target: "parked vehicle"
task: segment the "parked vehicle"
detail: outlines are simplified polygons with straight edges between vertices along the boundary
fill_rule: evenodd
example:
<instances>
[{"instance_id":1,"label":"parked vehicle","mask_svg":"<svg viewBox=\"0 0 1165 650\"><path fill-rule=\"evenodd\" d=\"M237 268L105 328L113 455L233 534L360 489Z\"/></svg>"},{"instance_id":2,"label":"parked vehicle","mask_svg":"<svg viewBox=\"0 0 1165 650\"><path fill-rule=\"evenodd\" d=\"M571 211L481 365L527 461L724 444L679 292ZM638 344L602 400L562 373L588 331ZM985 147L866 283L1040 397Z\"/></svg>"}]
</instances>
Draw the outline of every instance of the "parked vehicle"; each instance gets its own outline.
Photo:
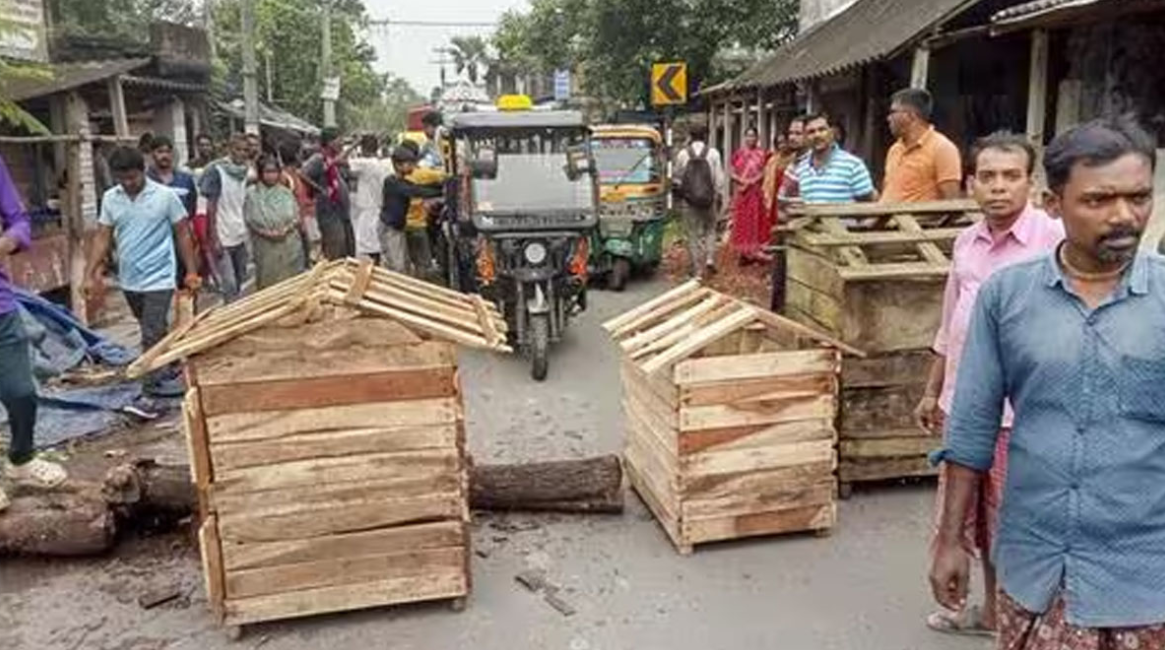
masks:
<instances>
[{"instance_id":1,"label":"parked vehicle","mask_svg":"<svg viewBox=\"0 0 1165 650\"><path fill-rule=\"evenodd\" d=\"M474 286L485 297L497 303L507 320L511 342L530 356L533 379L543 380L548 374L550 345L561 340L570 319L586 308L589 244L598 215L598 185L590 145L590 131L581 113L570 111L503 110L498 112L464 113L453 117L450 133L452 141L451 171L458 184L449 202L446 229L450 232L446 267L457 274L472 273ZM452 286L466 286L465 277L449 278Z\"/></svg>"},{"instance_id":2,"label":"parked vehicle","mask_svg":"<svg viewBox=\"0 0 1165 650\"><path fill-rule=\"evenodd\" d=\"M593 276L605 278L607 287L620 292L634 272L656 268L662 257L662 244L667 218L667 160L663 140L658 130L648 125L608 125L595 127L592 144L600 185L600 209L599 224L592 242L591 268Z\"/></svg>"}]
</instances>

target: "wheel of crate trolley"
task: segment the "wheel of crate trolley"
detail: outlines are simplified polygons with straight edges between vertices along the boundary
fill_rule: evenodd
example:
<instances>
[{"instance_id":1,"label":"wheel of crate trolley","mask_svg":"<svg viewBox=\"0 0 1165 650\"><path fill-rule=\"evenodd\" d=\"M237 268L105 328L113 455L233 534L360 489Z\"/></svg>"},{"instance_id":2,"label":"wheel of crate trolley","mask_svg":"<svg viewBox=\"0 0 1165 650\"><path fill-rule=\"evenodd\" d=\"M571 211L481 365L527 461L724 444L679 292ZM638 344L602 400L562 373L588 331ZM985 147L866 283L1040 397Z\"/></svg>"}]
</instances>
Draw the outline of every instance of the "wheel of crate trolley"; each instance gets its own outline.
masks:
<instances>
[{"instance_id":1,"label":"wheel of crate trolley","mask_svg":"<svg viewBox=\"0 0 1165 650\"><path fill-rule=\"evenodd\" d=\"M840 482L838 488L838 497L842 500L847 500L852 497L853 485L851 482Z\"/></svg>"},{"instance_id":2,"label":"wheel of crate trolley","mask_svg":"<svg viewBox=\"0 0 1165 650\"><path fill-rule=\"evenodd\" d=\"M467 597L462 597L452 598L449 602L449 606L452 611L459 613L464 611L467 607Z\"/></svg>"},{"instance_id":3,"label":"wheel of crate trolley","mask_svg":"<svg viewBox=\"0 0 1165 650\"><path fill-rule=\"evenodd\" d=\"M224 628L224 633L228 640L232 642L239 642L243 637L245 631L243 625L229 625Z\"/></svg>"}]
</instances>

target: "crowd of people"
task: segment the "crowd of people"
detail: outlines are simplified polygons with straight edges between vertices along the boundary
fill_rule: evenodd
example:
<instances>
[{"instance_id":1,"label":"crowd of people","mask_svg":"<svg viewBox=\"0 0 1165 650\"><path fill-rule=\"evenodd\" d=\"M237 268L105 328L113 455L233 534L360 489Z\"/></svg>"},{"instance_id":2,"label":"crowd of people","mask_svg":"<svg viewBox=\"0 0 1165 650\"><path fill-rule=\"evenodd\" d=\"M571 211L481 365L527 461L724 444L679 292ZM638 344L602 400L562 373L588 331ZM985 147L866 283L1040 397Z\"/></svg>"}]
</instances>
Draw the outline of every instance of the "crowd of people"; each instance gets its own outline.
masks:
<instances>
[{"instance_id":1,"label":"crowd of people","mask_svg":"<svg viewBox=\"0 0 1165 650\"><path fill-rule=\"evenodd\" d=\"M729 178L719 172L720 154L706 143L706 127L692 129L690 144L677 155L676 167L695 275L714 273L715 221L725 206L731 213L731 247L744 263L767 261L764 249L781 211L792 204L876 201L903 203L968 197L976 201L984 218L961 233L954 244L932 364L915 417L920 427L945 440L934 460L941 465L929 581L940 608L925 619L928 627L943 633L994 636L1000 650L1111 650L1165 648L1165 452L1165 407L1157 380L1165 380L1165 260L1138 248L1152 212L1156 144L1132 119L1099 120L1059 135L1044 151L1046 211L1032 205L1038 154L1025 136L1000 132L979 139L969 152L966 175L960 149L931 125L931 97L923 90L908 89L894 94L887 123L896 140L888 152L880 192L863 161L840 147L828 116L818 113L796 118L765 153L754 129L746 130L743 147L729 158ZM971 557L982 565L981 605L969 598ZM715 188L715 198L706 198L705 185Z\"/></svg>"}]
</instances>

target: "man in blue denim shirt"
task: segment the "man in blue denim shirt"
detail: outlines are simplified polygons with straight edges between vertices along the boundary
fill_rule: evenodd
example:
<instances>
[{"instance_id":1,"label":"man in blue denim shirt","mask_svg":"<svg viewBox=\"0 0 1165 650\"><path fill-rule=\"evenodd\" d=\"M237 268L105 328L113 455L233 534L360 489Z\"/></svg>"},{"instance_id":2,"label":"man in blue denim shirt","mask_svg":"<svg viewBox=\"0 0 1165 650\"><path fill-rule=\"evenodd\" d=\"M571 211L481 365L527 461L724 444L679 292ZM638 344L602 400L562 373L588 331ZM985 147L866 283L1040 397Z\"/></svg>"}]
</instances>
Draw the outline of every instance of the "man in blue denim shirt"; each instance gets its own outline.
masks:
<instances>
[{"instance_id":1,"label":"man in blue denim shirt","mask_svg":"<svg viewBox=\"0 0 1165 650\"><path fill-rule=\"evenodd\" d=\"M969 500L991 463L1005 397L1014 405L1015 421L1009 448L1009 469L994 555L1001 579L997 647L1011 650L1165 648L1165 416L1165 259L1136 251L1152 209L1155 147L1148 135L1132 122L1122 120L1084 124L1058 137L1046 151L1050 213L1063 219L1068 239L1054 254L998 271L980 291L963 356L942 459L947 461L950 480L930 580L937 601L954 609L967 597L968 556L959 541Z\"/></svg>"}]
</instances>

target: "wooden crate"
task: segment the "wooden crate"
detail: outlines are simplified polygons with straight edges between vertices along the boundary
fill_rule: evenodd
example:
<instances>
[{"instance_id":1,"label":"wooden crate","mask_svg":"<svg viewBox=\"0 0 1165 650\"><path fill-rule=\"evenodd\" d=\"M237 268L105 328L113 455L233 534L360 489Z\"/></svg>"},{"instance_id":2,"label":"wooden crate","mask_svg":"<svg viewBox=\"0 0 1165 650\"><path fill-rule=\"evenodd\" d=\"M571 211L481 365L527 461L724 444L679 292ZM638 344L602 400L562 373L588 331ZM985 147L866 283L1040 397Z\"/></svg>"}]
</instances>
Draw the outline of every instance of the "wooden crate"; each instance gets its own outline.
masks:
<instances>
[{"instance_id":1,"label":"wooden crate","mask_svg":"<svg viewBox=\"0 0 1165 650\"><path fill-rule=\"evenodd\" d=\"M804 206L797 209L787 251L786 312L793 319L818 328L871 354L867 359L847 358L843 363L839 417L841 494L847 495L850 483L934 474L926 457L941 441L917 428L912 413L924 391L931 357L930 349L941 322L943 293L950 266L949 254L959 233L979 217L977 204L965 200L917 204L854 204L831 206Z\"/></svg>"},{"instance_id":2,"label":"wooden crate","mask_svg":"<svg viewBox=\"0 0 1165 650\"><path fill-rule=\"evenodd\" d=\"M209 604L219 620L228 626L417 601L464 598L470 592L468 478L462 398L457 377L456 349L449 340L505 329L497 313L466 296L462 306L454 295L428 291L414 304L409 283L401 278L347 262L328 265L283 287L283 298L265 291L208 316L167 340L143 371L184 350L188 391L183 405L193 476L199 495L201 550ZM437 322L422 327L421 312L439 307ZM268 316L305 297L302 310L289 310L274 321ZM497 348L503 344L486 333L477 345ZM399 312L406 318L382 318L383 311ZM366 300L376 301L370 310L360 306Z\"/></svg>"},{"instance_id":3,"label":"wooden crate","mask_svg":"<svg viewBox=\"0 0 1165 650\"><path fill-rule=\"evenodd\" d=\"M622 351L623 408L626 425L625 467L632 484L682 554L689 554L695 544L752 536L799 531L827 531L835 525L836 412L840 349L849 349L806 327L690 282L605 324Z\"/></svg>"}]
</instances>

